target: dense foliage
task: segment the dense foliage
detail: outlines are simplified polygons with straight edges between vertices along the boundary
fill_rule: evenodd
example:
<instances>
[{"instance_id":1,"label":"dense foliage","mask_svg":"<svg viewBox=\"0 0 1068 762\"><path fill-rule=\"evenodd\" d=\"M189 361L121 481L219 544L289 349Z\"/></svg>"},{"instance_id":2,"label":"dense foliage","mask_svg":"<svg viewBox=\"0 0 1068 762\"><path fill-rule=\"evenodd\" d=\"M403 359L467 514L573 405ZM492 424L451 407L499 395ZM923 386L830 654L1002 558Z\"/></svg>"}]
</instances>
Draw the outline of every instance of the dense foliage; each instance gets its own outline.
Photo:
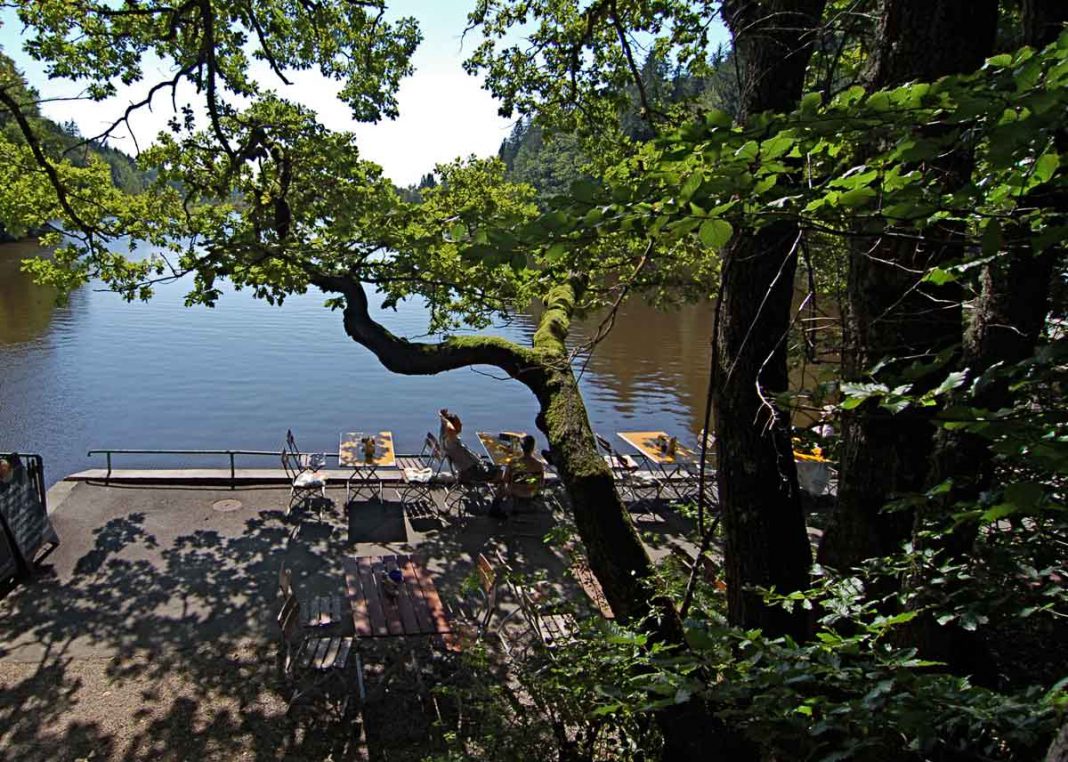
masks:
<instances>
[{"instance_id":1,"label":"dense foliage","mask_svg":"<svg viewBox=\"0 0 1068 762\"><path fill-rule=\"evenodd\" d=\"M373 120L396 112L395 90L420 35L411 19L387 23L374 4L196 1L183 4L19 2L31 52L103 99L118 81L137 81L146 52L174 61L175 80L191 80L205 100L203 114L188 106L141 159L158 177L152 195L128 196L113 190L105 165L56 162L11 88L0 89L24 142L9 144L0 219L12 229L57 219L78 236L51 261L30 264L39 277L67 291L94 276L131 297L149 297L152 279L193 275L189 303L215 304L223 277L273 303L315 285L329 292L350 336L399 373L431 373L472 364L493 364L531 389L571 501L576 534L621 621L588 623L584 642L514 664L515 683L484 679L453 689L484 718L448 736L454 754L522 757L550 747L559 758L641 758L658 753L696 758L703 740L744 759L1027 759L1042 753L1065 708L1065 586L1067 431L1064 405L1068 72L1068 34L1054 2L1001 3L999 24L977 66L926 69L927 59L893 57L937 27L945 51L974 42L935 7L892 0L727 2L526 0L476 3L469 23L484 36L468 64L521 120L496 159L459 161L441 167L403 197L359 152L354 135L327 130L312 113L248 78L248 55L266 60L276 74L313 67L338 80L355 118ZM692 537L703 553L723 542L710 577L701 558L654 571L597 452L569 361L570 316L639 294L664 302L708 298L720 283L711 392L738 387L759 404L732 442L721 432L718 518ZM805 523L786 520L800 504L786 412L812 403L814 390L786 384L786 355L812 356L793 292L843 297L843 327L820 338L846 362L832 394L846 425L838 465L840 485L870 487L850 515L842 492L828 514L805 517L826 527L819 566L809 568ZM428 300L434 332L478 326L540 298L548 306L529 347L490 337L450 337L433 345L397 337L369 318L367 285L389 306L414 296ZM773 580L774 542L785 537L803 550L786 586ZM131 263L104 245L120 234L159 245L159 256ZM879 344L871 326L904 317L913 322L913 344ZM734 37L731 53L710 47L709 27L722 12ZM798 92L771 92L792 57L804 52L805 71L792 73ZM765 502L738 488L744 483L782 487ZM876 458L893 441L923 457ZM923 325L937 322L945 335L925 345ZM999 3L983 2L977 12L997 21ZM759 342L768 356L739 360ZM890 269L869 278L872 261ZM778 323L763 323L773 301Z\"/></svg>"},{"instance_id":2,"label":"dense foliage","mask_svg":"<svg viewBox=\"0 0 1068 762\"><path fill-rule=\"evenodd\" d=\"M147 179L130 156L99 141L84 140L73 123L59 125L41 116L37 104L37 95L8 56L0 52L0 87L17 103L22 114L34 127L44 154L73 168L88 169L101 162L109 169L112 184L126 194L137 194L145 188ZM7 178L5 182L12 207L22 205L22 211L13 208L3 216L0 237L18 237L28 230L41 227L52 218L33 213L23 218L27 211L40 204L42 200L32 201L24 195L26 174L40 174L40 169L27 151L25 138L10 108L0 107L0 138Z\"/></svg>"}]
</instances>

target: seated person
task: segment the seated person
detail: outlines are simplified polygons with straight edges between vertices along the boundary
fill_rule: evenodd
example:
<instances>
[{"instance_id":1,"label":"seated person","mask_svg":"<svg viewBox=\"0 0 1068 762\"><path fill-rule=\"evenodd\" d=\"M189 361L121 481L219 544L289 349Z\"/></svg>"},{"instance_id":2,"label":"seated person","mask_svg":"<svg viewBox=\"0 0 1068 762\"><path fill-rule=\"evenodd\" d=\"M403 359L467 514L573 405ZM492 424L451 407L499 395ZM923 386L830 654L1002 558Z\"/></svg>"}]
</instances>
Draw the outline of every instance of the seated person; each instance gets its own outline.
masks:
<instances>
[{"instance_id":1,"label":"seated person","mask_svg":"<svg viewBox=\"0 0 1068 762\"><path fill-rule=\"evenodd\" d=\"M462 482L499 482L502 472L499 467L483 460L461 441L462 421L458 415L444 408L438 412L441 421L440 434L441 447L449 460L458 480Z\"/></svg>"},{"instance_id":2,"label":"seated person","mask_svg":"<svg viewBox=\"0 0 1068 762\"><path fill-rule=\"evenodd\" d=\"M532 435L525 435L521 442L522 454L508 465L504 472L503 483L491 507L490 515L503 516L503 511L500 504L505 496L521 500L530 500L538 495L543 485L545 473L545 465L534 456L536 441Z\"/></svg>"}]
</instances>

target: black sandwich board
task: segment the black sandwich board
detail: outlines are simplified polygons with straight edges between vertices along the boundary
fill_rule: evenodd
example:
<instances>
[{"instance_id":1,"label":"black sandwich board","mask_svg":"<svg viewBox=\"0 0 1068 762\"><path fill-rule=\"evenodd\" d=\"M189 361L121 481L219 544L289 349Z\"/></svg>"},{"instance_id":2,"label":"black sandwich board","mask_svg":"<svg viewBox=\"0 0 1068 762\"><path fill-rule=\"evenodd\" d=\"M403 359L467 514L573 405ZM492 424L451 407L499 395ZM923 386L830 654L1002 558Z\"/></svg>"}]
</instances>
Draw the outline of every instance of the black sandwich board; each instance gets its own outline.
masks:
<instances>
[{"instance_id":1,"label":"black sandwich board","mask_svg":"<svg viewBox=\"0 0 1068 762\"><path fill-rule=\"evenodd\" d=\"M7 454L0 452L0 457L8 462L12 467L6 479L0 479L0 580L16 574L28 574L36 563L59 544L59 538L47 514L43 461L39 455Z\"/></svg>"}]
</instances>

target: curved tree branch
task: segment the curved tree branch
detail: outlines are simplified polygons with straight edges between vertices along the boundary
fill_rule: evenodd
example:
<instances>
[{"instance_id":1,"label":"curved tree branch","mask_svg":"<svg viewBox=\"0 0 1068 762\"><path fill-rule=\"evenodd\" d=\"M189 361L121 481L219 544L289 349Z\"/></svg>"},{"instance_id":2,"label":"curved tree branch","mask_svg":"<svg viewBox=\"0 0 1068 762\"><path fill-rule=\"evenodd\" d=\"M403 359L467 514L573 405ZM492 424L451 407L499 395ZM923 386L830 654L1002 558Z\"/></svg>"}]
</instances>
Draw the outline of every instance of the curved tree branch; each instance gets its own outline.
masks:
<instances>
[{"instance_id":1,"label":"curved tree branch","mask_svg":"<svg viewBox=\"0 0 1068 762\"><path fill-rule=\"evenodd\" d=\"M18 125L21 132L37 163L46 174L56 194L57 201L72 223L88 235L103 234L99 227L85 222L74 209L70 201L67 188L60 177L55 167L45 154L43 149L26 116L22 111L17 102L4 88L0 87L0 103L7 107Z\"/></svg>"},{"instance_id":2,"label":"curved tree branch","mask_svg":"<svg viewBox=\"0 0 1068 762\"><path fill-rule=\"evenodd\" d=\"M453 337L435 343L413 342L395 335L370 316L367 294L363 284L349 277L316 275L310 278L311 282L324 290L342 294L345 298L344 323L346 331L353 340L372 351L388 370L405 375L429 375L473 365L490 365L501 369L513 378L521 381L527 376L538 371L539 358L535 352L498 337L487 336Z\"/></svg>"}]
</instances>

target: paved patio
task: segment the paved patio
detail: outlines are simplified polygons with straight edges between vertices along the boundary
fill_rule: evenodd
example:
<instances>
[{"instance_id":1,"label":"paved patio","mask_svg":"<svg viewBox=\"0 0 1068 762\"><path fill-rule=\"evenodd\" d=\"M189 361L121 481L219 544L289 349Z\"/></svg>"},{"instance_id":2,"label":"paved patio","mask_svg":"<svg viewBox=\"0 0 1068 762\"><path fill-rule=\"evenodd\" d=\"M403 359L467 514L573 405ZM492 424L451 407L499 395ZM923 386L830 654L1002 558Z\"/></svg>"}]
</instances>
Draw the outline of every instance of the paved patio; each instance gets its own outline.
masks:
<instances>
[{"instance_id":1,"label":"paved patio","mask_svg":"<svg viewBox=\"0 0 1068 762\"><path fill-rule=\"evenodd\" d=\"M412 719L426 708L410 683L420 675L399 668L412 652L398 638L361 639L359 647L367 665L369 699L360 722L348 733L302 721L301 713L285 714L285 689L278 678L277 577L282 562L293 569L298 594L345 592L342 564L345 555L416 554L423 560L448 606L458 601L478 553L499 550L516 569L545 575L570 600L587 601L560 551L542 541L555 519L545 510L501 522L479 514L446 521L428 507L391 501L356 503L343 511L344 490L328 490L334 502L324 513L300 508L286 516L289 491L278 487L227 489L167 486L111 486L70 482L57 485L50 494L52 517L62 541L34 581L11 588L0 600L0 757L19 760L356 759L410 759L428 753L429 723ZM649 522L655 555L666 553L682 531L676 516Z\"/></svg>"}]
</instances>

